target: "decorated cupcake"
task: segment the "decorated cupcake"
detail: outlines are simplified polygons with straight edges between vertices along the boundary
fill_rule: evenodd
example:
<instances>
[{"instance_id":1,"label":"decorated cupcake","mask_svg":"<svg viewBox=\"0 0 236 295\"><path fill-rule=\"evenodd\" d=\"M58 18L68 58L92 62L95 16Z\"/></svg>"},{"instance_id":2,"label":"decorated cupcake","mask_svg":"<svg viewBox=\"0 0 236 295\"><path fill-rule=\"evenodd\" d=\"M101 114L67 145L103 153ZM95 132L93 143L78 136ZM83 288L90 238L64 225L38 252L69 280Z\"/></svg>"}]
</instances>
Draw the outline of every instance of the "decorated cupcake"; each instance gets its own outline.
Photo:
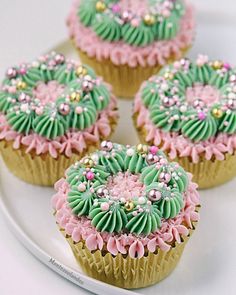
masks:
<instances>
[{"instance_id":1,"label":"decorated cupcake","mask_svg":"<svg viewBox=\"0 0 236 295\"><path fill-rule=\"evenodd\" d=\"M86 273L96 279L124 288L139 288L154 284L168 276L175 267L179 260L186 244L194 229L199 218L198 212L199 206L199 197L196 184L191 181L191 175L186 173L177 163L169 163L163 152L159 151L157 147L140 144L134 147L120 145L105 141L101 145L101 150L93 153L75 164L67 170L65 177L55 184L57 192L52 201L57 223L61 231L69 243L78 262Z\"/></svg>"},{"instance_id":2,"label":"decorated cupcake","mask_svg":"<svg viewBox=\"0 0 236 295\"><path fill-rule=\"evenodd\" d=\"M109 137L117 120L116 100L110 91L110 87L94 74L93 70L74 61L68 60L61 54L52 53L46 55L31 63L26 63L16 67L8 68L0 89L0 153L8 168L17 176L27 182L40 185L52 185L63 176L64 170L87 153L95 149L101 141Z\"/></svg>"},{"instance_id":3,"label":"decorated cupcake","mask_svg":"<svg viewBox=\"0 0 236 295\"><path fill-rule=\"evenodd\" d=\"M103 76L105 80L112 84L116 95L126 97L133 97L143 81L147 79L159 70L166 64L182 57L191 46L194 38L194 31L195 27L192 7L185 0L129 0L104 0L100 1L96 0L76 0L74 5L68 18L68 24L70 36L78 50L81 59L84 63L93 67L99 75Z\"/></svg>"},{"instance_id":4,"label":"decorated cupcake","mask_svg":"<svg viewBox=\"0 0 236 295\"><path fill-rule=\"evenodd\" d=\"M235 153L236 147L236 74L229 64L221 61L209 61L207 56L200 55L195 62L183 59L164 69L159 75L151 77L148 81L144 82L136 97L134 111L134 120L138 130L141 140L157 146L167 153L170 158L176 160L188 171L194 175L194 180L199 184L200 188L207 188L222 184L231 179L236 175L236 157Z\"/></svg>"}]
</instances>

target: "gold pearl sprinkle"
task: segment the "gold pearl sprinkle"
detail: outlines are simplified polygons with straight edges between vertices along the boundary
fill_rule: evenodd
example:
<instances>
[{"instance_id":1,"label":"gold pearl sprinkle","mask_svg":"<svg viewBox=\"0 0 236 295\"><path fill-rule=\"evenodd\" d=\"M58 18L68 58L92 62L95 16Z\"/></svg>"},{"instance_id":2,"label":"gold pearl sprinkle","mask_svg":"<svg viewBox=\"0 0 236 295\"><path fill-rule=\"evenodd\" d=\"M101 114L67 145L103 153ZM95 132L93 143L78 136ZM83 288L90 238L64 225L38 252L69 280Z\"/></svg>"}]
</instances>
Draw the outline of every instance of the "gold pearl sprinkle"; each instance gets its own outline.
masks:
<instances>
[{"instance_id":1,"label":"gold pearl sprinkle","mask_svg":"<svg viewBox=\"0 0 236 295\"><path fill-rule=\"evenodd\" d=\"M70 95L70 101L73 102L79 102L81 97L80 93L76 92L72 92Z\"/></svg>"},{"instance_id":2,"label":"gold pearl sprinkle","mask_svg":"<svg viewBox=\"0 0 236 295\"><path fill-rule=\"evenodd\" d=\"M88 168L90 168L94 166L94 161L90 158L85 158L83 161L83 165Z\"/></svg>"},{"instance_id":3,"label":"gold pearl sprinkle","mask_svg":"<svg viewBox=\"0 0 236 295\"><path fill-rule=\"evenodd\" d=\"M82 66L79 66L76 70L76 75L79 76L83 76L87 75L87 69Z\"/></svg>"},{"instance_id":4,"label":"gold pearl sprinkle","mask_svg":"<svg viewBox=\"0 0 236 295\"><path fill-rule=\"evenodd\" d=\"M214 61L212 65L213 69L217 70L222 69L223 65L224 64L220 61Z\"/></svg>"},{"instance_id":5,"label":"gold pearl sprinkle","mask_svg":"<svg viewBox=\"0 0 236 295\"><path fill-rule=\"evenodd\" d=\"M16 86L17 90L22 90L26 88L27 86L27 84L25 82L21 81L19 81Z\"/></svg>"},{"instance_id":6,"label":"gold pearl sprinkle","mask_svg":"<svg viewBox=\"0 0 236 295\"><path fill-rule=\"evenodd\" d=\"M137 152L141 154L147 154L148 152L148 146L147 145L139 144L138 144L136 148Z\"/></svg>"},{"instance_id":7,"label":"gold pearl sprinkle","mask_svg":"<svg viewBox=\"0 0 236 295\"><path fill-rule=\"evenodd\" d=\"M149 26L152 26L155 22L155 17L153 15L147 14L146 14L143 19L144 23Z\"/></svg>"},{"instance_id":8,"label":"gold pearl sprinkle","mask_svg":"<svg viewBox=\"0 0 236 295\"><path fill-rule=\"evenodd\" d=\"M167 80L172 80L174 78L174 74L170 72L166 72L164 75L164 78Z\"/></svg>"},{"instance_id":9,"label":"gold pearl sprinkle","mask_svg":"<svg viewBox=\"0 0 236 295\"><path fill-rule=\"evenodd\" d=\"M126 202L124 207L126 211L132 211L134 208L134 203L131 201L127 201L129 202Z\"/></svg>"},{"instance_id":10,"label":"gold pearl sprinkle","mask_svg":"<svg viewBox=\"0 0 236 295\"><path fill-rule=\"evenodd\" d=\"M212 110L212 113L214 117L218 119L222 117L223 115L223 111L219 109L216 108Z\"/></svg>"},{"instance_id":11,"label":"gold pearl sprinkle","mask_svg":"<svg viewBox=\"0 0 236 295\"><path fill-rule=\"evenodd\" d=\"M106 4L104 2L100 1L99 0L96 4L96 9L98 12L102 12L106 10Z\"/></svg>"}]
</instances>

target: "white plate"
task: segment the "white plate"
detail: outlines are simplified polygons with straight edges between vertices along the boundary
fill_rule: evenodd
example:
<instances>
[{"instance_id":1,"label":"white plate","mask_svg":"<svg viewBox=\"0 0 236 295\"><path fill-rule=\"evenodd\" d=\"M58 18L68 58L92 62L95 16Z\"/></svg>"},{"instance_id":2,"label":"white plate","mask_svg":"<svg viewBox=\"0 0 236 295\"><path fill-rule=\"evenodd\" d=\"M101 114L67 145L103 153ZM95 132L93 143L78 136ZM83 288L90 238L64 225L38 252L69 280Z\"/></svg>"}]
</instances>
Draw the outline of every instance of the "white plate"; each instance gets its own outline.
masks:
<instances>
[{"instance_id":1,"label":"white plate","mask_svg":"<svg viewBox=\"0 0 236 295\"><path fill-rule=\"evenodd\" d=\"M0 201L1 209L14 233L29 251L53 270L79 286L98 294L147 294L189 294L221 294L227 290L227 294L236 294L235 278L236 262L236 252L235 215L236 201L235 194L236 180L218 188L202 192L202 199L201 222L186 248L180 263L174 272L164 281L152 287L133 291L129 291L114 287L92 279L82 273L74 258L69 246L57 229L50 205L50 199L53 193L53 189L37 187L26 184L17 179L9 173L2 162L0 162ZM235 29L232 25L234 21L225 15L218 15L217 13L207 14L203 12L199 16L198 38L191 54L193 56L200 52L207 53L213 58L222 58L236 64L236 57L232 42L236 37ZM131 102L121 100L120 105L121 120L112 140L122 143L136 144L138 140L130 118L131 112ZM65 42L53 49L63 52L70 57L76 56L69 42Z\"/></svg>"}]
</instances>

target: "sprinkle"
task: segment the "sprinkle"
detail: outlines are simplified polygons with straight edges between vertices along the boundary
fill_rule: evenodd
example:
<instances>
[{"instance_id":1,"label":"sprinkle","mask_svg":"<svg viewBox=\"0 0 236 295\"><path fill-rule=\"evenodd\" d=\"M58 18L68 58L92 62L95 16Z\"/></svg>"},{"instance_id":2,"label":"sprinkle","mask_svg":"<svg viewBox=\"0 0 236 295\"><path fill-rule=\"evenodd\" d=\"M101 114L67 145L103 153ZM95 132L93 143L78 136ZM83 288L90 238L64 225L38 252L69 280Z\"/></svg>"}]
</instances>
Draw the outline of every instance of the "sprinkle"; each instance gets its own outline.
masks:
<instances>
[{"instance_id":1,"label":"sprinkle","mask_svg":"<svg viewBox=\"0 0 236 295\"><path fill-rule=\"evenodd\" d=\"M109 204L110 203L105 202L101 204L101 210L104 211L108 211L110 207ZM111 211L111 213L112 213L112 212Z\"/></svg>"},{"instance_id":2,"label":"sprinkle","mask_svg":"<svg viewBox=\"0 0 236 295\"><path fill-rule=\"evenodd\" d=\"M131 149L131 148L126 151L127 156L132 157L134 154L134 149Z\"/></svg>"},{"instance_id":3,"label":"sprinkle","mask_svg":"<svg viewBox=\"0 0 236 295\"><path fill-rule=\"evenodd\" d=\"M203 112L199 112L198 115L198 119L202 121L206 119L206 114Z\"/></svg>"},{"instance_id":4,"label":"sprinkle","mask_svg":"<svg viewBox=\"0 0 236 295\"><path fill-rule=\"evenodd\" d=\"M78 189L80 192L84 192L86 190L86 186L82 183L80 183L78 187Z\"/></svg>"},{"instance_id":5,"label":"sprinkle","mask_svg":"<svg viewBox=\"0 0 236 295\"><path fill-rule=\"evenodd\" d=\"M138 203L141 204L141 205L146 203L146 198L145 197L141 197L138 199Z\"/></svg>"}]
</instances>

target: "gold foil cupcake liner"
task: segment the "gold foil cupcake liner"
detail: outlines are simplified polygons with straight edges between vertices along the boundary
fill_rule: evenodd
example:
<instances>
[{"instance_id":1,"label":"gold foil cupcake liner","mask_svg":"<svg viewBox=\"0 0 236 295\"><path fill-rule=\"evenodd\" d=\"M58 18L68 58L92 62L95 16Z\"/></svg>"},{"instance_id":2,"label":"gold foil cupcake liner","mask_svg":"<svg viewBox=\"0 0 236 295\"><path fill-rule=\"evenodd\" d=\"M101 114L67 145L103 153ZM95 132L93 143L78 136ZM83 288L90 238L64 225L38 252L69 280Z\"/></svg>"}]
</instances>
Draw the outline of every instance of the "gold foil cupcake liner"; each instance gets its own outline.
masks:
<instances>
[{"instance_id":1,"label":"gold foil cupcake liner","mask_svg":"<svg viewBox=\"0 0 236 295\"><path fill-rule=\"evenodd\" d=\"M110 83L113 87L113 91L116 96L127 98L132 98L137 92L142 82L146 80L155 74L156 74L161 70L162 66L158 64L152 67L148 66L145 67L139 66L133 68L126 65L120 65L118 66L113 64L111 60L107 59L105 60L99 61L95 58L91 58L84 52L78 48L77 48L80 58L81 62L88 65L94 69L97 74L103 77L106 82ZM166 63L170 63L176 60L175 56L171 56ZM189 48L182 50L182 58L186 54Z\"/></svg>"},{"instance_id":2,"label":"gold foil cupcake liner","mask_svg":"<svg viewBox=\"0 0 236 295\"><path fill-rule=\"evenodd\" d=\"M187 171L194 175L192 181L198 184L200 189L206 189L215 187L223 184L233 179L236 175L236 152L232 155L228 153L225 154L225 159L221 161L216 159L212 160L208 160L203 157L200 159L199 163L193 163L189 157L178 157L171 161L176 161ZM144 127L138 128L136 123L137 115L134 115L134 123L138 132L139 138L142 143L151 144L151 142L146 142L146 131Z\"/></svg>"},{"instance_id":3,"label":"gold foil cupcake liner","mask_svg":"<svg viewBox=\"0 0 236 295\"><path fill-rule=\"evenodd\" d=\"M58 180L64 176L65 170L77 161L84 157L87 154L91 153L96 150L99 146L101 141L107 139L102 137L99 142L91 144L85 149L80 153L72 153L72 157L67 157L60 153L56 159L52 157L49 153L40 155L37 155L34 151L27 153L25 148L22 144L19 149L13 149L13 141L0 140L0 154L3 160L8 168L15 176L28 183L36 185L45 186L53 186ZM111 133L109 136L109 139L114 131L117 121L118 120L113 119L110 120L111 128Z\"/></svg>"},{"instance_id":4,"label":"gold foil cupcake liner","mask_svg":"<svg viewBox=\"0 0 236 295\"><path fill-rule=\"evenodd\" d=\"M36 185L47 186L53 186L55 182L64 176L65 170L75 162L82 158L85 154L87 152L94 150L94 147L87 150L80 154L74 154L69 158L61 154L55 159L50 156L50 154L36 155L34 152L26 153L26 149L23 145L18 150L13 149L13 143L2 140L0 143L0 153L5 163L8 168L15 176L28 183Z\"/></svg>"},{"instance_id":5,"label":"gold foil cupcake liner","mask_svg":"<svg viewBox=\"0 0 236 295\"><path fill-rule=\"evenodd\" d=\"M143 288L157 283L167 277L174 269L178 263L185 247L190 237L195 230L196 222L195 222L187 237L182 237L181 244L175 243L168 252L165 252L160 249L153 253L147 251L145 256L138 259L134 259L127 255L118 254L117 256L113 256L109 252L97 250L91 252L86 246L84 242L75 243L70 236L66 235L63 229L60 230L70 245L77 261L80 265L83 271L91 277L93 278L115 286L128 289Z\"/></svg>"},{"instance_id":6,"label":"gold foil cupcake liner","mask_svg":"<svg viewBox=\"0 0 236 295\"><path fill-rule=\"evenodd\" d=\"M230 155L232 154L226 153L224 161L215 160L213 161L202 158L199 163L196 164L191 162L191 160L187 157L177 158L173 161L176 161L187 171L193 174L193 181L197 183L200 189L205 189L210 188L221 185L233 179L236 175L236 154Z\"/></svg>"}]
</instances>

